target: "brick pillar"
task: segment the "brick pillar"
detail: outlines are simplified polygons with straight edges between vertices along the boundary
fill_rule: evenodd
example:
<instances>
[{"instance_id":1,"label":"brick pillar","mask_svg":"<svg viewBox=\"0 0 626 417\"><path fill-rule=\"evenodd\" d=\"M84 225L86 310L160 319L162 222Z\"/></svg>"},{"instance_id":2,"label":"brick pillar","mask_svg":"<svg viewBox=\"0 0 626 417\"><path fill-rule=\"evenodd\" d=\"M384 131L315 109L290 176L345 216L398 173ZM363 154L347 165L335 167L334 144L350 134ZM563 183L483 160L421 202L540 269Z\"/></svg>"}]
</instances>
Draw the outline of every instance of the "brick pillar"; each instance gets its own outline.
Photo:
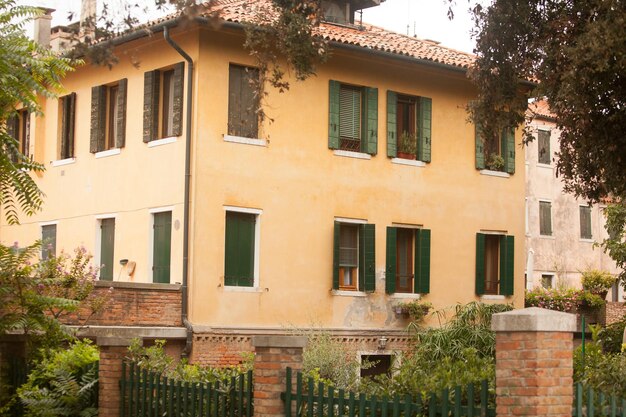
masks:
<instances>
[{"instance_id":1,"label":"brick pillar","mask_svg":"<svg viewBox=\"0 0 626 417\"><path fill-rule=\"evenodd\" d=\"M99 417L119 417L120 403L120 389L119 384L122 374L122 362L127 353L127 348L130 343L130 339L111 337L97 337L97 344L100 349L99 376Z\"/></svg>"},{"instance_id":2,"label":"brick pillar","mask_svg":"<svg viewBox=\"0 0 626 417\"><path fill-rule=\"evenodd\" d=\"M284 417L284 404L280 397L281 392L285 391L286 379L286 367L298 370L302 368L302 353L307 341L307 337L283 336L254 336L251 342L255 348L254 373L254 417Z\"/></svg>"},{"instance_id":3,"label":"brick pillar","mask_svg":"<svg viewBox=\"0 0 626 417\"><path fill-rule=\"evenodd\" d=\"M519 416L533 417L548 416L571 417L573 398L573 333L576 328L576 315L538 308L529 308L493 315L492 328L496 333L496 413L498 417Z\"/></svg>"}]
</instances>

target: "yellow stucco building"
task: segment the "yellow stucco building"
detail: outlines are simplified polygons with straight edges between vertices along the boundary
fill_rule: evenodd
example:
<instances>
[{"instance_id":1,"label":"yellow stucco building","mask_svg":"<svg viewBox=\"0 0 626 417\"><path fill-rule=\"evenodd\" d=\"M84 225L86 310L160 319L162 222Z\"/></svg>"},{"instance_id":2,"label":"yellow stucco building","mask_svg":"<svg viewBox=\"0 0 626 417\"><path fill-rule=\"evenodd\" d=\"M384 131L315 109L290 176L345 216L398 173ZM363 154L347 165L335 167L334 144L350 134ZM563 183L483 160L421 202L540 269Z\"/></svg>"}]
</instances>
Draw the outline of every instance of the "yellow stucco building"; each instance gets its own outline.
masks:
<instances>
[{"instance_id":1,"label":"yellow stucco building","mask_svg":"<svg viewBox=\"0 0 626 417\"><path fill-rule=\"evenodd\" d=\"M332 58L304 83L290 80L291 90L282 94L270 88L262 106L274 122L259 123L254 115L255 98L248 79L255 76L254 61L244 49L242 22L254 15L256 2L218 1L223 26L215 28L200 18L182 27L174 17L153 23L151 37L140 30L114 39L119 63L111 68L85 65L67 77L60 98L43 102L44 118L31 118L28 152L47 169L36 180L46 196L44 209L18 226L0 225L2 243L26 242L46 237L44 252L85 246L103 266L100 279L140 282L181 283L188 288L187 316L194 343L192 359L219 363L221 355L247 349L251 335L284 333L296 328L324 327L359 345L362 351L375 350L382 335L391 340L385 350L397 349L406 341L406 319L393 308L399 303L420 298L439 308L477 300L524 305L524 162L520 134L507 134L500 143L482 146L463 109L476 93L465 73L474 59L469 55L426 41L351 22L354 7L373 7L378 1L323 2L329 17L318 31L332 46ZM192 73L189 62L164 39L163 28L194 64ZM501 156L499 165L486 157L492 153Z\"/></svg>"}]
</instances>

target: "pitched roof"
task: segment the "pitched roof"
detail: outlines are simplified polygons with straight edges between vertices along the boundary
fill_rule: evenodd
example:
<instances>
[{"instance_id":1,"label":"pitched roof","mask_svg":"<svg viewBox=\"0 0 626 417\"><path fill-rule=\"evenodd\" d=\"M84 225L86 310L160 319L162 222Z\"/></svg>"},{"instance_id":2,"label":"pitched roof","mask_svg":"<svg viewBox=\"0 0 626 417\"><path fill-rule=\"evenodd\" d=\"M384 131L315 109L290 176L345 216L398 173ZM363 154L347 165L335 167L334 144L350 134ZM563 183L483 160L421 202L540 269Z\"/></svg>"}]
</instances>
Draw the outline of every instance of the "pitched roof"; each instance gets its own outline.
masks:
<instances>
[{"instance_id":1,"label":"pitched roof","mask_svg":"<svg viewBox=\"0 0 626 417\"><path fill-rule=\"evenodd\" d=\"M341 44L352 45L366 49L385 52L393 54L465 69L472 65L475 59L474 55L442 46L434 42L411 37L393 32L373 25L365 24L361 26L351 25L343 25L324 22L315 31L326 40ZM207 13L218 12L219 18L229 22L240 23L252 21L258 12L265 13L270 2L266 0L214 0L206 3Z\"/></svg>"},{"instance_id":2,"label":"pitched roof","mask_svg":"<svg viewBox=\"0 0 626 417\"><path fill-rule=\"evenodd\" d=\"M556 119L556 114L552 113L549 107L547 100L543 99L530 103L528 107L528 111L529 115L534 117L548 119Z\"/></svg>"}]
</instances>

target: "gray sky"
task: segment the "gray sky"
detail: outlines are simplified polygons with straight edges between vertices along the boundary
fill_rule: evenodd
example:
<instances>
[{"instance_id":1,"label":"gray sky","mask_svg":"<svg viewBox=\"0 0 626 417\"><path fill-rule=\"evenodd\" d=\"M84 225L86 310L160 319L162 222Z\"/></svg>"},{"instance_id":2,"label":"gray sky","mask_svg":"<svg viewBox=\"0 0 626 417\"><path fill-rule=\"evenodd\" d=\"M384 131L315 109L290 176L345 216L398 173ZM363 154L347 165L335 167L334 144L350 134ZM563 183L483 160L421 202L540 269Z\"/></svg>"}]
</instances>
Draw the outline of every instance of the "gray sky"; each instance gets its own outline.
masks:
<instances>
[{"instance_id":1,"label":"gray sky","mask_svg":"<svg viewBox=\"0 0 626 417\"><path fill-rule=\"evenodd\" d=\"M363 13L363 21L403 34L415 35L419 38L435 40L446 46L468 52L472 52L474 45L469 33L472 27L471 17L467 10L469 3L465 0L458 0L455 9L455 18L451 22L447 17L447 0L387 0L379 6L367 9ZM57 10L53 15L53 25L64 24L68 23L67 17L69 12L75 12L74 22L79 17L81 0L19 0L20 3L46 7ZM111 11L121 10L122 5L128 0L98 0L99 10L106 4ZM158 16L151 12L147 12L143 16ZM146 0L142 4L152 4L155 2Z\"/></svg>"}]
</instances>

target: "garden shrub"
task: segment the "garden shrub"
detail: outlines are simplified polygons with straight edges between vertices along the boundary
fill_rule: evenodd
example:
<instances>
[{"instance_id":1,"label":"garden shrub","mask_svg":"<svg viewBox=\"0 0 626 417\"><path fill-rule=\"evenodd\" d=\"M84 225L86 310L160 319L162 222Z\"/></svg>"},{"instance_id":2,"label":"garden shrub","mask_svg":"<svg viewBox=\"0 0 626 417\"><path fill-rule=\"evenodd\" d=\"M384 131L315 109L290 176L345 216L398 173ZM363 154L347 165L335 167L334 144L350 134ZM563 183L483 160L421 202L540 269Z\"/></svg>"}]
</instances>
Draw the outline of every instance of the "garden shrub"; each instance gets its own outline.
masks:
<instances>
[{"instance_id":1,"label":"garden shrub","mask_svg":"<svg viewBox=\"0 0 626 417\"><path fill-rule=\"evenodd\" d=\"M308 341L307 346L304 350L303 355L303 372L307 373L315 379L320 380L339 389L351 390L357 388L361 364L357 358L354 351L349 349L345 344L338 340L332 338L329 333L322 331L314 331L307 335Z\"/></svg>"},{"instance_id":2,"label":"garden shrub","mask_svg":"<svg viewBox=\"0 0 626 417\"><path fill-rule=\"evenodd\" d=\"M626 326L626 317L624 317L619 321L608 325L599 332L598 339L604 352L611 353L621 353L623 340L624 330Z\"/></svg>"}]
</instances>

